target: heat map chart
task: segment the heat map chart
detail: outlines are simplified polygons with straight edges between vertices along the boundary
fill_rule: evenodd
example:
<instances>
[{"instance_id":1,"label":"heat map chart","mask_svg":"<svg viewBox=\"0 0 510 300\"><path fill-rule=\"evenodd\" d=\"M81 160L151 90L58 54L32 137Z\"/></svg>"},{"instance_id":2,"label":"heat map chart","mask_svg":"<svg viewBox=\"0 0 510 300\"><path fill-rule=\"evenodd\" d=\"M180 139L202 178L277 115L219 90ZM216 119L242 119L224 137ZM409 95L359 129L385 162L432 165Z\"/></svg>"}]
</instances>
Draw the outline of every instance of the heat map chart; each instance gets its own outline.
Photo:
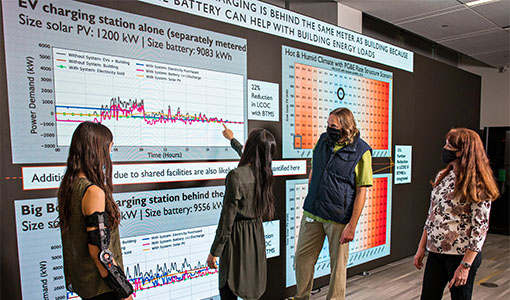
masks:
<instances>
[{"instance_id":1,"label":"heat map chart","mask_svg":"<svg viewBox=\"0 0 510 300\"><path fill-rule=\"evenodd\" d=\"M374 174L373 179L373 186L367 190L367 196L364 208L357 224L355 238L349 245L349 253L348 268L357 265L386 256L390 254L391 232L391 214L392 194L391 190L392 184L392 174Z\"/></svg>"},{"instance_id":2,"label":"heat map chart","mask_svg":"<svg viewBox=\"0 0 510 300\"><path fill-rule=\"evenodd\" d=\"M185 151L193 147L229 147L228 141L221 136L222 123L227 125L239 139L244 140L245 124L244 115L244 81L242 75L207 70L92 53L53 48L55 87L55 118L57 126L57 146L69 145L73 131L80 122L87 121L102 123L111 129L114 136L114 144L118 147L174 147L174 150Z\"/></svg>"},{"instance_id":3,"label":"heat map chart","mask_svg":"<svg viewBox=\"0 0 510 300\"><path fill-rule=\"evenodd\" d=\"M391 156L392 73L361 65L292 48L283 47L282 83L284 104L283 133L284 140L283 155L287 158L311 157L313 147L322 133L326 131L329 112L338 107L345 107L350 109L353 113L362 138L372 146L374 157L386 157Z\"/></svg>"},{"instance_id":4,"label":"heat map chart","mask_svg":"<svg viewBox=\"0 0 510 300\"><path fill-rule=\"evenodd\" d=\"M367 190L367 195L366 202L356 228L355 238L349 245L349 254L348 267L358 265L390 254L391 226L391 174L378 174L374 176L373 186ZM295 252L299 236L299 231L303 216L303 206L308 190L308 179L286 180L286 198L287 202L286 209L287 234L286 239L286 286L288 287L296 284L294 262L295 264ZM329 248L326 239L318 258L315 268L314 278L320 277L330 274Z\"/></svg>"}]
</instances>

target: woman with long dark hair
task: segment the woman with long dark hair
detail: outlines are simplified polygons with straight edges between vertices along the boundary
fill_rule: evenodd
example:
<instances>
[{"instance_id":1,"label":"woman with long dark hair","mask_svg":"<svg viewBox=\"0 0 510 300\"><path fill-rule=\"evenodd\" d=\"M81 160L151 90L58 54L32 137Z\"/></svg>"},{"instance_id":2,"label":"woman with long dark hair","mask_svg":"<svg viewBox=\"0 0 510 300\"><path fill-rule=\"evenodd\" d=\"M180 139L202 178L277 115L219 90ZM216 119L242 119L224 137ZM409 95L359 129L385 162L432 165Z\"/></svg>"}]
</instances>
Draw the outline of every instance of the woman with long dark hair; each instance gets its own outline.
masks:
<instances>
[{"instance_id":1,"label":"woman with long dark hair","mask_svg":"<svg viewBox=\"0 0 510 300\"><path fill-rule=\"evenodd\" d=\"M271 167L272 159L276 152L276 144L274 136L268 131L264 129L255 129L250 133L237 168L229 172L226 178L226 187L220 219L207 261L209 268L217 268L216 259L219 255L219 281L220 295L222 300L236 299L240 297L244 299L259 299L266 289L266 256L264 235L262 219L272 219L275 213L274 198L272 191L273 175Z\"/></svg>"},{"instance_id":2,"label":"woman with long dark hair","mask_svg":"<svg viewBox=\"0 0 510 300\"><path fill-rule=\"evenodd\" d=\"M60 186L58 193L58 204L59 218L63 248L64 272L68 290L75 292L84 299L120 299L124 297L130 300L129 291L130 285L125 278L123 271L122 258L118 228L120 221L120 211L112 196L112 165L110 154L113 138L111 131L102 124L90 122L82 122L76 129L73 134L67 162L67 169ZM104 264L113 256L113 265ZM129 292L122 292L122 287Z\"/></svg>"},{"instance_id":3,"label":"woman with long dark hair","mask_svg":"<svg viewBox=\"0 0 510 300\"><path fill-rule=\"evenodd\" d=\"M465 128L456 128L449 131L446 137L446 143L442 151L442 158L447 167L439 172L432 184L432 190L428 215L414 261L414 265L420 270L423 266L423 261L425 250L429 251L424 273L421 300L442 299L444 288L448 284L452 300L466 300L471 299L475 276L482 259L481 252L488 230L488 226L491 202L499 197L499 192L480 138L476 132Z\"/></svg>"}]
</instances>

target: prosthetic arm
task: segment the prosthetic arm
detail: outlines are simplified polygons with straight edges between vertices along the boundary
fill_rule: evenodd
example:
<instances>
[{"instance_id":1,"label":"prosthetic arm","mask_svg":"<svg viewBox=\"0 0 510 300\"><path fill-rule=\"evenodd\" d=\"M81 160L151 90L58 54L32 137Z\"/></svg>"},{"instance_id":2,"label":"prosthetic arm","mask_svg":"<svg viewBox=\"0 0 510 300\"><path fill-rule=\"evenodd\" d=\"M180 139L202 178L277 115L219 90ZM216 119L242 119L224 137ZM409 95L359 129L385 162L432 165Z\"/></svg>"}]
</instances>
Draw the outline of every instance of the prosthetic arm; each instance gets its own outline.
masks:
<instances>
[{"instance_id":1,"label":"prosthetic arm","mask_svg":"<svg viewBox=\"0 0 510 300\"><path fill-rule=\"evenodd\" d=\"M85 218L85 223L87 227L97 227L98 229L87 232L88 243L99 247L100 251L99 256L99 260L104 267L108 272L108 276L104 280L107 285L121 298L126 298L133 293L133 289L122 269L113 263L113 253L108 249L110 241L110 231L107 227L107 218L104 212L95 212L91 215L87 215Z\"/></svg>"}]
</instances>

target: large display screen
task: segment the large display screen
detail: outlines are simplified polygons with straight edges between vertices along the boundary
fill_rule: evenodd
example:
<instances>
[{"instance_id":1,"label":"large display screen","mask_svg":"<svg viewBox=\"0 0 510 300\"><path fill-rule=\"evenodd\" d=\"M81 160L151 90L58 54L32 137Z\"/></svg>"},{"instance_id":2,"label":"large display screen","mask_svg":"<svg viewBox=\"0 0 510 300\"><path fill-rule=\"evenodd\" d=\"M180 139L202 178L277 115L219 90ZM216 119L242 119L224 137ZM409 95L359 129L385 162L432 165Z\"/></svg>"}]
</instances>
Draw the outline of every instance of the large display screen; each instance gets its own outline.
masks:
<instances>
[{"instance_id":1,"label":"large display screen","mask_svg":"<svg viewBox=\"0 0 510 300\"><path fill-rule=\"evenodd\" d=\"M205 261L212 243L221 208L224 186L202 188L167 190L114 194L114 198L121 208L122 218L120 229L121 243L125 272L135 291L134 295L136 299L206 299L218 295L217 282L217 270L207 268ZM65 281L63 276L60 231L51 226L58 216L57 212L51 208L56 208L56 199L27 200L16 201L16 212L18 235L19 254L21 259L20 271L24 299L41 299L41 295L46 295L51 299L66 299L58 297L63 295L69 299L77 299L77 294L66 292ZM34 266L44 268L46 272L34 272ZM44 280L40 286L35 287L31 282L40 282Z\"/></svg>"},{"instance_id":2,"label":"large display screen","mask_svg":"<svg viewBox=\"0 0 510 300\"><path fill-rule=\"evenodd\" d=\"M221 134L224 125L228 126L239 140L244 140L247 128L246 87L247 73L246 40L222 34L149 18L140 19L135 15L74 2L40 2L30 15L4 13L5 47L13 163L65 162L73 131L80 122L87 121L102 123L111 129L114 136L113 161L189 160L198 159L236 159L237 154ZM2 2L4 12L17 8L17 1ZM75 25L68 25L70 20L60 17L62 9L70 19L81 18Z\"/></svg>"},{"instance_id":3,"label":"large display screen","mask_svg":"<svg viewBox=\"0 0 510 300\"><path fill-rule=\"evenodd\" d=\"M120 229L121 245L125 272L134 289L134 299L218 299L218 270L208 268L206 264L207 255L214 239L225 189L224 185L198 188L162 190L114 194L114 199L120 207L122 219ZM57 201L54 197L46 199L20 200L15 202L21 282L24 299L80 299L77 294L67 291L63 270L62 248L60 234L57 224ZM264 229L266 240L266 257L271 258L279 255L279 222L264 222Z\"/></svg>"}]
</instances>

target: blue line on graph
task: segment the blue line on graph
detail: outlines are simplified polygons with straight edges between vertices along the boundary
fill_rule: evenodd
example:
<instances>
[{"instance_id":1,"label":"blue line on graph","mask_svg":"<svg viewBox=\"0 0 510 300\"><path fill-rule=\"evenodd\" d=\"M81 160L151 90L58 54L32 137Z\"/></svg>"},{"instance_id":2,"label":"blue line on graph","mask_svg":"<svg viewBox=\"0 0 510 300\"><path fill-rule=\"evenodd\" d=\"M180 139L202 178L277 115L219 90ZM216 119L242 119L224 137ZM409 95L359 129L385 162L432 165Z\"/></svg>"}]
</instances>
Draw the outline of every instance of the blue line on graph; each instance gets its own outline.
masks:
<instances>
[{"instance_id":1,"label":"blue line on graph","mask_svg":"<svg viewBox=\"0 0 510 300\"><path fill-rule=\"evenodd\" d=\"M59 105L55 105L56 109L57 107L64 108L70 108L81 109L98 110L103 110L108 111L111 109L109 108L102 108L96 107L98 108L88 107L72 106L65 106Z\"/></svg>"}]
</instances>

